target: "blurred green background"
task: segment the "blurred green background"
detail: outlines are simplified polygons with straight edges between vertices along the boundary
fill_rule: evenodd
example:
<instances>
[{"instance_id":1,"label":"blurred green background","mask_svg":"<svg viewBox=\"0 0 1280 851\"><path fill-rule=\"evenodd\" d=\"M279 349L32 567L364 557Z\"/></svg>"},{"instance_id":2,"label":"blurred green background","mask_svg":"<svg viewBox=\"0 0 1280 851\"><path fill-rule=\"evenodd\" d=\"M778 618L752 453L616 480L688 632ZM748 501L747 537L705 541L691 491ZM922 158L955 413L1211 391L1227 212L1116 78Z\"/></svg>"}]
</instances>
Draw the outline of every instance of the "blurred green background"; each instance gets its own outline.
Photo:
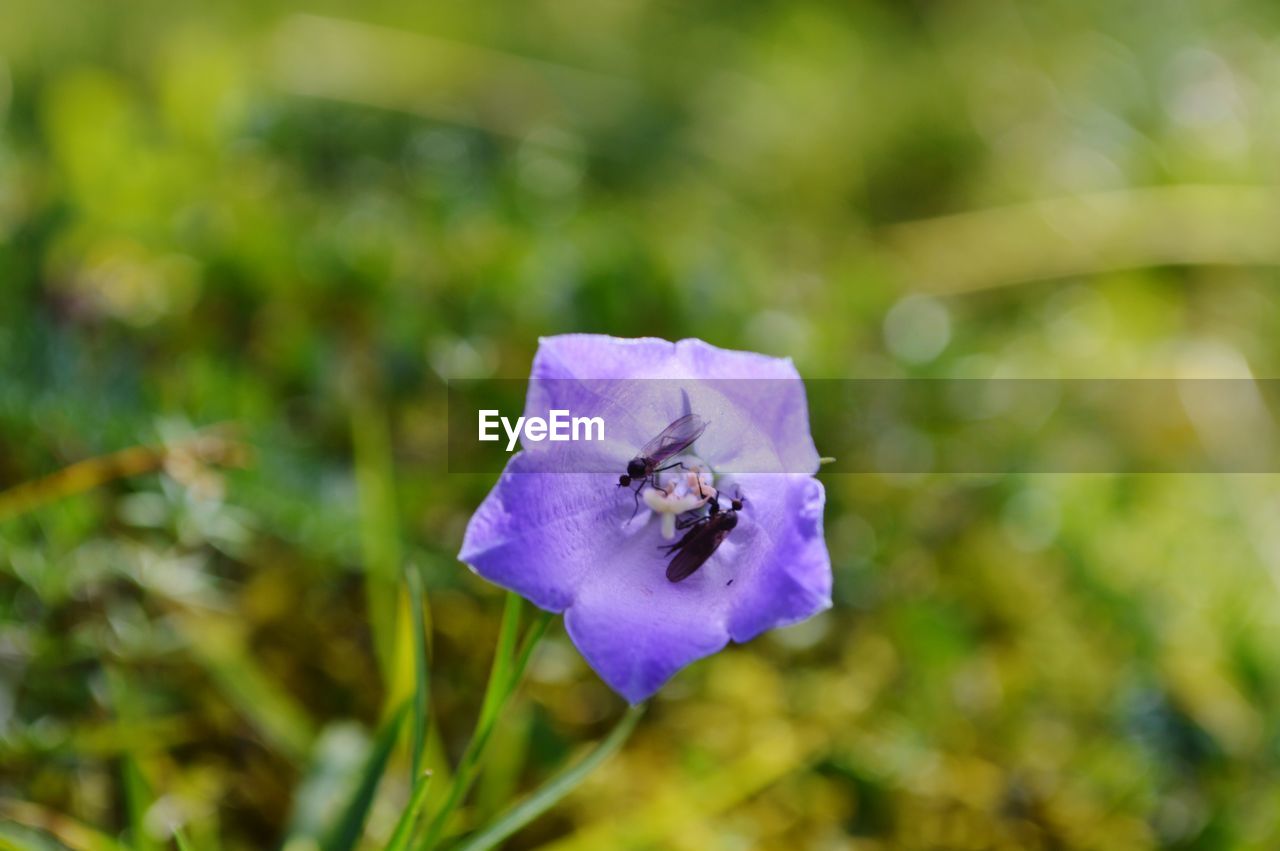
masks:
<instances>
[{"instance_id":1,"label":"blurred green background","mask_svg":"<svg viewBox=\"0 0 1280 851\"><path fill-rule=\"evenodd\" d=\"M610 0L511 3L217 4L16 0L0 11L0 483L0 548L0 847L160 848L178 825L198 849L315 848L389 701L413 688L404 666L402 565L422 571L431 610L431 764L441 773L467 743L493 651L503 597L454 561L465 523L493 477L444 475L444 379L526 376L538 335L575 331L684 337L793 357L805 377L1277 375L1280 237L1280 6L1258 0L1211 2L649 2ZM663 690L627 747L509 847L706 849L1280 848L1280 482L1273 476L826 477L836 605L828 614L693 665ZM554 624L500 730L461 825L479 824L612 724L622 710ZM380 848L409 796L404 744L376 796L364 841ZM1207 442L1231 442L1222 418L1207 417ZM1246 439L1275 439L1268 421Z\"/></svg>"}]
</instances>

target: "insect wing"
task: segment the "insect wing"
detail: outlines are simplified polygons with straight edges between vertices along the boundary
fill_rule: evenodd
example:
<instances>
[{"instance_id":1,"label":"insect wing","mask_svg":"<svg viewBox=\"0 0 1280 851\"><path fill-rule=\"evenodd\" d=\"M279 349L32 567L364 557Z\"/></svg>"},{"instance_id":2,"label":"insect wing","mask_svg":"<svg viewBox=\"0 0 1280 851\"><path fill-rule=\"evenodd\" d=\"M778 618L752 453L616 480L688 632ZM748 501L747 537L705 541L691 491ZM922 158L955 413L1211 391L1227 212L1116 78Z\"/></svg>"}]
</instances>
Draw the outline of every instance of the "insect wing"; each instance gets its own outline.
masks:
<instances>
[{"instance_id":1,"label":"insect wing","mask_svg":"<svg viewBox=\"0 0 1280 851\"><path fill-rule=\"evenodd\" d=\"M727 536L732 527L728 522L718 522L716 518L694 528L681 540L679 550L668 565L666 572L667 579L672 582L682 581L700 568L718 548Z\"/></svg>"},{"instance_id":2,"label":"insect wing","mask_svg":"<svg viewBox=\"0 0 1280 851\"><path fill-rule=\"evenodd\" d=\"M683 452L699 438L708 426L707 421L695 414L690 413L674 421L641 449L640 454L652 465L656 465Z\"/></svg>"}]
</instances>

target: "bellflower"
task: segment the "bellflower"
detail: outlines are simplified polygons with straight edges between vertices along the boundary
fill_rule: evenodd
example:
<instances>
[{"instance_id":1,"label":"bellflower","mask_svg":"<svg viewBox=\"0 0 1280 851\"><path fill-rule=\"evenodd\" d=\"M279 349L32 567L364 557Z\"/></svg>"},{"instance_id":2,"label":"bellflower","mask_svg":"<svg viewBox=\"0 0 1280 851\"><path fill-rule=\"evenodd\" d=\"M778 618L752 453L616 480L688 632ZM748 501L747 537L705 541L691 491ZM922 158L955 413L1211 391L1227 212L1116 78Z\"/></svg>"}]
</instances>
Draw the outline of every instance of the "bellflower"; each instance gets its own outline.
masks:
<instances>
[{"instance_id":1,"label":"bellflower","mask_svg":"<svg viewBox=\"0 0 1280 851\"><path fill-rule=\"evenodd\" d=\"M717 348L699 340L621 339L600 335L567 335L541 339L533 365L524 416L545 416L554 408L605 419L606 440L595 443L522 442L498 482L470 520L459 557L484 578L521 595L545 610L564 613L567 632L588 663L612 688L633 703L647 699L684 665L723 649L730 640L743 643L770 629L801 621L830 606L831 569L822 529L824 489L815 477L820 460L810 433L804 385L790 360ZM744 497L736 525L701 568L682 582L669 582L661 545L670 543L678 513L688 522L707 513L712 498L723 511L735 495ZM680 460L685 466L659 474L656 489L642 484L637 494L617 481L639 449L675 420L691 411L708 422L708 426Z\"/></svg>"}]
</instances>

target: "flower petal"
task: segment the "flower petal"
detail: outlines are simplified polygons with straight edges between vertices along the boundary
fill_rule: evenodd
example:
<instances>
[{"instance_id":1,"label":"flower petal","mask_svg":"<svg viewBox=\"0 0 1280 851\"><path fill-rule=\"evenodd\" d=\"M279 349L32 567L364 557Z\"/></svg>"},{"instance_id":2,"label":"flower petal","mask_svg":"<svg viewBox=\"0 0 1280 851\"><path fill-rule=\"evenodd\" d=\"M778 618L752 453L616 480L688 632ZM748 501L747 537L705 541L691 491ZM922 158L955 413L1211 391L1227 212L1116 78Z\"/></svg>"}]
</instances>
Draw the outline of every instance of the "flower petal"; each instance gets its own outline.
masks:
<instances>
[{"instance_id":1,"label":"flower petal","mask_svg":"<svg viewBox=\"0 0 1280 851\"><path fill-rule=\"evenodd\" d=\"M675 352L676 344L657 338L621 339L601 334L567 334L540 338L531 373L531 379L634 379L680 377L697 377L691 373L677 376L668 374Z\"/></svg>"},{"instance_id":2,"label":"flower petal","mask_svg":"<svg viewBox=\"0 0 1280 851\"><path fill-rule=\"evenodd\" d=\"M638 448L673 421L692 409L717 427L710 429L696 448L711 463L751 472L816 473L820 458L811 438L804 385L791 360L747 352L722 349L692 338L673 343L655 338L621 340L604 335L572 334L542 338L533 365L526 416L545 416L553 408L570 410L579 415L602 415L609 425L609 440Z\"/></svg>"},{"instance_id":3,"label":"flower petal","mask_svg":"<svg viewBox=\"0 0 1280 851\"><path fill-rule=\"evenodd\" d=\"M723 585L698 574L681 583L670 583L665 577L666 560L651 542L640 535L628 551L599 566L599 570L584 582L573 605L564 613L567 632L588 663L612 688L634 704L648 698L685 665L722 649L728 642L728 595L708 594Z\"/></svg>"},{"instance_id":4,"label":"flower petal","mask_svg":"<svg viewBox=\"0 0 1280 851\"><path fill-rule=\"evenodd\" d=\"M600 475L546 472L538 455L522 452L512 457L499 481L469 521L459 558L486 579L520 594L542 608L559 612L571 604L581 577L596 563L609 558L621 520L625 520L631 509L631 494Z\"/></svg>"},{"instance_id":5,"label":"flower petal","mask_svg":"<svg viewBox=\"0 0 1280 851\"><path fill-rule=\"evenodd\" d=\"M757 524L768 529L770 544L761 546L767 551L767 563L752 565L751 571L743 570L736 587L728 631L735 642L746 642L767 630L799 622L831 606L831 571L829 554L824 540L822 522L825 494L820 481L807 477L788 477L782 508ZM744 512L745 517L755 507L761 506L762 500L751 500Z\"/></svg>"}]
</instances>

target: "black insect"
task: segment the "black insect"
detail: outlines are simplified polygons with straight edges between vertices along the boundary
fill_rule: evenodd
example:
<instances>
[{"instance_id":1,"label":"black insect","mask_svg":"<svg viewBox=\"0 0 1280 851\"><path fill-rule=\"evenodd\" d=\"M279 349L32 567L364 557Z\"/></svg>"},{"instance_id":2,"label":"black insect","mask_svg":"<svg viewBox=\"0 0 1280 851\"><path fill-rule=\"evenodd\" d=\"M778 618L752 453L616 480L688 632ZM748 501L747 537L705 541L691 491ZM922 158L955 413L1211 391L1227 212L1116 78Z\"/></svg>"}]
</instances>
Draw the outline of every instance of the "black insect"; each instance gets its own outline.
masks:
<instances>
[{"instance_id":1,"label":"black insect","mask_svg":"<svg viewBox=\"0 0 1280 851\"><path fill-rule=\"evenodd\" d=\"M628 463L626 473L619 476L618 487L628 487L635 482L636 507L638 511L639 494L645 483L657 488L656 474L664 470L684 466L679 462L662 466L668 460L683 453L702 435L709 423L695 414L689 413L672 422L655 437L643 446L637 455Z\"/></svg>"},{"instance_id":2,"label":"black insect","mask_svg":"<svg viewBox=\"0 0 1280 851\"><path fill-rule=\"evenodd\" d=\"M737 513L743 508L743 500L740 496L732 499L730 509L721 509L718 497L708 502L708 513L679 523L678 528L688 528L679 541L664 547L668 554L675 553L666 570L666 576L670 582L679 582L696 572L714 553L738 523Z\"/></svg>"}]
</instances>

